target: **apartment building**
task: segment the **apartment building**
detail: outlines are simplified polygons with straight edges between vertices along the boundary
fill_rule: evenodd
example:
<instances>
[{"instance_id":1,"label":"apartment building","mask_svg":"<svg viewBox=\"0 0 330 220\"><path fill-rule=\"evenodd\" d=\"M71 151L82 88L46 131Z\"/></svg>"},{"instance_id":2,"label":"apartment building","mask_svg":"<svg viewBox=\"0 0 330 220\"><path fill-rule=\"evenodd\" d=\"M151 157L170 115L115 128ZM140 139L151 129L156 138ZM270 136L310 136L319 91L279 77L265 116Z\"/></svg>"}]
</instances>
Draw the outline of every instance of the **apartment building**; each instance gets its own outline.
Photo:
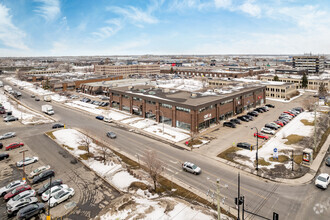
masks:
<instances>
[{"instance_id":1,"label":"apartment building","mask_svg":"<svg viewBox=\"0 0 330 220\"><path fill-rule=\"evenodd\" d=\"M94 66L94 70L95 74L102 75L121 75L125 76L138 74L141 75L156 74L160 74L160 65L158 64L150 64L146 65L96 65Z\"/></svg>"},{"instance_id":2,"label":"apartment building","mask_svg":"<svg viewBox=\"0 0 330 220\"><path fill-rule=\"evenodd\" d=\"M293 56L292 60L293 62L293 68L300 68L307 69L309 74L322 74L324 71L324 63L325 61L324 56L309 56L305 55L307 56Z\"/></svg>"}]
</instances>

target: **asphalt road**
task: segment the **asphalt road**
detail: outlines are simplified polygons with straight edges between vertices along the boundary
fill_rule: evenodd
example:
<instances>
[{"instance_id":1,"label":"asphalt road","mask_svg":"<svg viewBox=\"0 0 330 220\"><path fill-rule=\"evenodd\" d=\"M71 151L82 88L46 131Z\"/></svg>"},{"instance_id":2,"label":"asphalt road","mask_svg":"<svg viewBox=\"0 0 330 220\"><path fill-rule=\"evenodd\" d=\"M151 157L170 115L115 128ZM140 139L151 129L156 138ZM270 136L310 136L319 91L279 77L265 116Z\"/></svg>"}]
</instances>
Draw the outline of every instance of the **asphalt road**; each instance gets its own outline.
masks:
<instances>
[{"instance_id":1,"label":"asphalt road","mask_svg":"<svg viewBox=\"0 0 330 220\"><path fill-rule=\"evenodd\" d=\"M97 136L106 141L110 144L133 156L141 158L146 149L153 149L157 151L160 158L165 162L168 174L205 193L210 189L214 189L214 184L217 178L220 178L221 184L227 184L228 188L221 189L221 195L226 197L225 203L233 207L234 198L237 197L237 178L238 170L216 161L209 157L193 152L177 149L168 145L128 131L120 127L114 125L110 125L97 120L93 116L66 108L53 102L52 104L55 111L54 117L65 123L69 127L77 127L85 130L92 135ZM306 205L305 201L314 196L311 192L316 192L321 194L314 198L320 201L325 201L329 195L329 191L321 191L315 188L313 183L305 185L291 186L276 183L256 177L251 177L243 172L241 172L241 195L245 195L245 208L249 211L265 218L263 218L245 213L245 218L254 219L272 219L272 213L275 212L279 213L280 219L321 219L325 218L322 213L316 216L313 212L307 212L303 215L299 215L306 210L313 209L314 204ZM185 161L193 161L201 167L203 171L201 175L197 176L188 173L182 172L180 164ZM39 110L44 102L36 102L28 95L23 94L22 101L32 108ZM117 133L117 139L113 140L107 139L105 134L108 129ZM42 126L35 126L36 130L43 131ZM24 130L21 135L24 135Z\"/></svg>"}]
</instances>

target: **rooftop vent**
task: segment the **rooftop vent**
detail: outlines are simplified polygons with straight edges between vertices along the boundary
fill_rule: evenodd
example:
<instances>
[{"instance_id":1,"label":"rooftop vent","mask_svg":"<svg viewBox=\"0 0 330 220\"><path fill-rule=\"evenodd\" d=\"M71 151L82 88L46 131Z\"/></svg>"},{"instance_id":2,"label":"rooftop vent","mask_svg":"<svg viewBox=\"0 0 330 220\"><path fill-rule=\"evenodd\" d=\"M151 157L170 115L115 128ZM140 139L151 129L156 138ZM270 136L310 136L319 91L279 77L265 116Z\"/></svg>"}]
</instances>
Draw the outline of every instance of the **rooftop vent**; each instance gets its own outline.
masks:
<instances>
[{"instance_id":1,"label":"rooftop vent","mask_svg":"<svg viewBox=\"0 0 330 220\"><path fill-rule=\"evenodd\" d=\"M170 91L170 89L166 88L164 88L162 92L165 93L169 93Z\"/></svg>"},{"instance_id":2,"label":"rooftop vent","mask_svg":"<svg viewBox=\"0 0 330 220\"><path fill-rule=\"evenodd\" d=\"M128 90L133 90L134 88L134 86L128 86Z\"/></svg>"},{"instance_id":3,"label":"rooftop vent","mask_svg":"<svg viewBox=\"0 0 330 220\"><path fill-rule=\"evenodd\" d=\"M197 98L197 94L195 93L191 93L191 98Z\"/></svg>"},{"instance_id":4,"label":"rooftop vent","mask_svg":"<svg viewBox=\"0 0 330 220\"><path fill-rule=\"evenodd\" d=\"M147 92L151 95L155 95L156 93L153 91L152 91Z\"/></svg>"}]
</instances>

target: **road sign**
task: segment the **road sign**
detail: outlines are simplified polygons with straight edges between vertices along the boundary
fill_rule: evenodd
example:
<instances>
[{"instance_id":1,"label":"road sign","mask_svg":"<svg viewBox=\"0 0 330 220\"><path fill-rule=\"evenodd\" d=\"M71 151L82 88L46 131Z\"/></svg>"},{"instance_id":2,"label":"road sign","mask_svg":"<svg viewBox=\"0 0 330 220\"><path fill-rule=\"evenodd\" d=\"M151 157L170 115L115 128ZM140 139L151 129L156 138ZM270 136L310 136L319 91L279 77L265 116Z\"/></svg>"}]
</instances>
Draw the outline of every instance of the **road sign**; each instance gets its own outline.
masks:
<instances>
[{"instance_id":1,"label":"road sign","mask_svg":"<svg viewBox=\"0 0 330 220\"><path fill-rule=\"evenodd\" d=\"M278 160L278 152L277 148L274 148L273 151L273 159L277 158Z\"/></svg>"}]
</instances>

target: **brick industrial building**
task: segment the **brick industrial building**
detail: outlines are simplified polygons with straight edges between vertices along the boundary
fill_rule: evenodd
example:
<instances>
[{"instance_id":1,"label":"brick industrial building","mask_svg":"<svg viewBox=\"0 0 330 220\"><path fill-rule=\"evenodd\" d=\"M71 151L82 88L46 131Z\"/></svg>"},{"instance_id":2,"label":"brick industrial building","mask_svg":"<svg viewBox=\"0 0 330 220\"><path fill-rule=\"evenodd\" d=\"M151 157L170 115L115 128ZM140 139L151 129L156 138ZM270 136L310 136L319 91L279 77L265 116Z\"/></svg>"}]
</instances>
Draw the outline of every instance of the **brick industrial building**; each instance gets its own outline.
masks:
<instances>
[{"instance_id":1,"label":"brick industrial building","mask_svg":"<svg viewBox=\"0 0 330 220\"><path fill-rule=\"evenodd\" d=\"M94 66L94 70L95 74L102 75L120 75L125 76L138 74L141 75L156 74L160 74L160 65L158 64L149 64L145 65L96 65Z\"/></svg>"},{"instance_id":2,"label":"brick industrial building","mask_svg":"<svg viewBox=\"0 0 330 220\"><path fill-rule=\"evenodd\" d=\"M241 113L245 110L265 103L266 86L256 86L243 88L234 90L230 93L225 94L217 93L210 94L204 93L195 93L166 89L162 89L152 86L142 85L130 86L109 88L110 98L110 106L145 118L153 119L158 122L163 122L167 124L194 132L198 132L220 122L221 121Z\"/></svg>"}]
</instances>

